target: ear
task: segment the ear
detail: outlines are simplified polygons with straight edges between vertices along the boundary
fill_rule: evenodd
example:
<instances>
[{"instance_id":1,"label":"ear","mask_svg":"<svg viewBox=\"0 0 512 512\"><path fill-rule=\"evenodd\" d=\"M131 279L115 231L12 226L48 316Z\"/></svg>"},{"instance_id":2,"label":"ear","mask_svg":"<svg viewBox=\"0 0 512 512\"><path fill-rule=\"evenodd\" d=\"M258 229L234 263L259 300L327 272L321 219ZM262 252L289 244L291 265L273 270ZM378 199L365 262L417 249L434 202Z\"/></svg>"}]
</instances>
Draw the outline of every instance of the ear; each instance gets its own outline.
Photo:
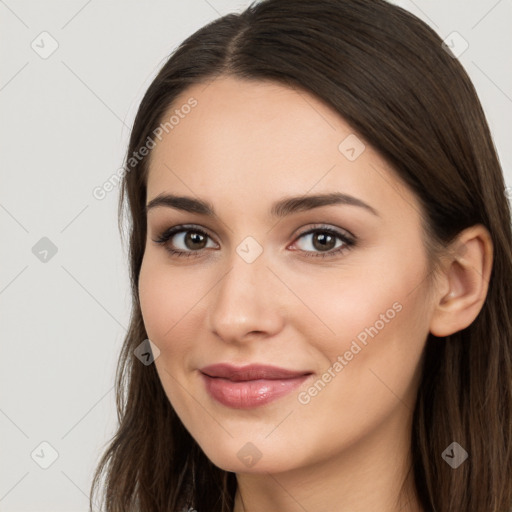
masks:
<instances>
[{"instance_id":1,"label":"ear","mask_svg":"<svg viewBox=\"0 0 512 512\"><path fill-rule=\"evenodd\" d=\"M441 337L447 336L468 327L478 315L486 299L493 260L493 245L491 237L488 231L481 223L461 232L452 244L455 248L450 250L441 276L438 281L437 294L435 298L434 309L430 324L430 331L434 336Z\"/></svg>"}]
</instances>

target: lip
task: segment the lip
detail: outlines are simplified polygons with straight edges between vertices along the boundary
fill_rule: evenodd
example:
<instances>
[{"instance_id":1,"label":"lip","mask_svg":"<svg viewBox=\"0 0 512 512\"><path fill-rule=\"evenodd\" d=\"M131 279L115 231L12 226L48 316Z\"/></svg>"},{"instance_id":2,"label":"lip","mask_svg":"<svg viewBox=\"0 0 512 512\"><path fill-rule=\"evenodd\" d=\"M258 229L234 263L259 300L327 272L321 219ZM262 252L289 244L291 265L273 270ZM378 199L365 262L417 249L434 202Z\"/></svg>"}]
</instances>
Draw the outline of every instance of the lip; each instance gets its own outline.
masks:
<instances>
[{"instance_id":1,"label":"lip","mask_svg":"<svg viewBox=\"0 0 512 512\"><path fill-rule=\"evenodd\" d=\"M199 370L208 392L213 399L228 407L238 409L246 409L261 406L271 402L289 393L302 384L313 372L307 371L296 371L268 365L255 364L239 367L224 363L204 367Z\"/></svg>"}]
</instances>

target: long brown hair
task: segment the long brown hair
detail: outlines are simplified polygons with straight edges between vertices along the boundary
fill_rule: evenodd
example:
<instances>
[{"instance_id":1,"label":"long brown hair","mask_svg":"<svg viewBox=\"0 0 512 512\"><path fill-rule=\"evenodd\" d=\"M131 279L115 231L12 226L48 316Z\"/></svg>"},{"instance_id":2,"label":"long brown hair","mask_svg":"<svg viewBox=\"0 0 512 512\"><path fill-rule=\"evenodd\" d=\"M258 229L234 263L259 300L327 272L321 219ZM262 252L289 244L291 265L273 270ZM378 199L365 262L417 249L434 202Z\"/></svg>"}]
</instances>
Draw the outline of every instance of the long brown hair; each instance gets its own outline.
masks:
<instances>
[{"instance_id":1,"label":"long brown hair","mask_svg":"<svg viewBox=\"0 0 512 512\"><path fill-rule=\"evenodd\" d=\"M129 253L133 301L131 321L118 364L116 384L119 427L99 463L91 487L91 509L103 475L103 501L106 512L147 511L177 511L188 505L201 512L231 512L236 490L236 476L213 465L186 430L166 397L154 365L144 366L134 355L134 350L147 336L142 319L137 286L146 240L146 186L149 158L130 160L156 130L176 98L192 84L203 83L223 74L250 80L271 80L314 94L335 109L365 141L372 145L389 163L420 200L430 262L434 265L441 251L463 229L481 222L489 231L494 247L494 259L487 297L477 318L466 329L441 339L429 334L425 347L423 372L413 416L412 453L414 481L421 504L428 511L503 512L512 510L512 240L510 210L499 160L476 91L459 61L444 48L439 36L415 16L382 0L265 0L252 4L240 14L230 14L213 21L189 37L172 54L150 86L141 102L131 133L119 203L119 227L126 205L129 221ZM455 440L469 453L469 459L455 470L442 459L442 452Z\"/></svg>"}]
</instances>

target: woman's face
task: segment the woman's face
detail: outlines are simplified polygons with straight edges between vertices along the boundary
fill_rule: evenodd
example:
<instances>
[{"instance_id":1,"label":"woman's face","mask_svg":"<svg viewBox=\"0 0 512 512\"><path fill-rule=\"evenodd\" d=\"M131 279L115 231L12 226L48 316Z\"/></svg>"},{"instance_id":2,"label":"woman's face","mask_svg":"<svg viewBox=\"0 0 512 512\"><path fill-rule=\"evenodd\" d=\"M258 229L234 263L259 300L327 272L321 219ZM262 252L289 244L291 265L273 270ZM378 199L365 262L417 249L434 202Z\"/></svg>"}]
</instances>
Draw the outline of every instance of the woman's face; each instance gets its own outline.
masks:
<instances>
[{"instance_id":1,"label":"woman's face","mask_svg":"<svg viewBox=\"0 0 512 512\"><path fill-rule=\"evenodd\" d=\"M252 82L223 77L211 83L192 86L179 97L164 120L174 117L152 151L147 187L148 235L138 286L146 333L161 352L155 362L164 390L183 423L207 455L218 467L234 472L273 472L290 470L346 454L355 446L369 450L379 442L392 448L398 434L408 431L419 377L419 363L429 329L432 306L428 298L427 264L420 223L419 204L375 151L359 139L339 115L310 94L268 82ZM168 229L185 225L164 243L155 242ZM187 197L186 201L153 201L168 195ZM313 197L339 194L338 200L320 200ZM207 202L214 214L195 203Z\"/></svg>"}]
</instances>

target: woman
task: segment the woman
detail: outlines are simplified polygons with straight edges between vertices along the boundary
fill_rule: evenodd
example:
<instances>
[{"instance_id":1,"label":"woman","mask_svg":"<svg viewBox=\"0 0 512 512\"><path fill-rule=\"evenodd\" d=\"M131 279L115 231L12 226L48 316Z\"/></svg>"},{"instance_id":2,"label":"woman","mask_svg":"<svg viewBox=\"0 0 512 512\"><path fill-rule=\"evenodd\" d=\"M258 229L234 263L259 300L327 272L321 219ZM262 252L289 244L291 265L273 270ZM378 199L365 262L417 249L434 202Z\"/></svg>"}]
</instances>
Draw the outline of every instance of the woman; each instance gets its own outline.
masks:
<instances>
[{"instance_id":1,"label":"woman","mask_svg":"<svg viewBox=\"0 0 512 512\"><path fill-rule=\"evenodd\" d=\"M510 213L501 169L477 95L463 68L430 28L406 11L380 0L264 0L237 14L222 17L194 33L172 55L148 89L136 116L128 150L119 211L127 203L130 220L130 253L133 306L131 324L120 359L117 379L119 428L99 465L91 491L92 497L105 473L104 510L235 512L281 511L401 512L502 512L512 510L511 232Z\"/></svg>"}]
</instances>

